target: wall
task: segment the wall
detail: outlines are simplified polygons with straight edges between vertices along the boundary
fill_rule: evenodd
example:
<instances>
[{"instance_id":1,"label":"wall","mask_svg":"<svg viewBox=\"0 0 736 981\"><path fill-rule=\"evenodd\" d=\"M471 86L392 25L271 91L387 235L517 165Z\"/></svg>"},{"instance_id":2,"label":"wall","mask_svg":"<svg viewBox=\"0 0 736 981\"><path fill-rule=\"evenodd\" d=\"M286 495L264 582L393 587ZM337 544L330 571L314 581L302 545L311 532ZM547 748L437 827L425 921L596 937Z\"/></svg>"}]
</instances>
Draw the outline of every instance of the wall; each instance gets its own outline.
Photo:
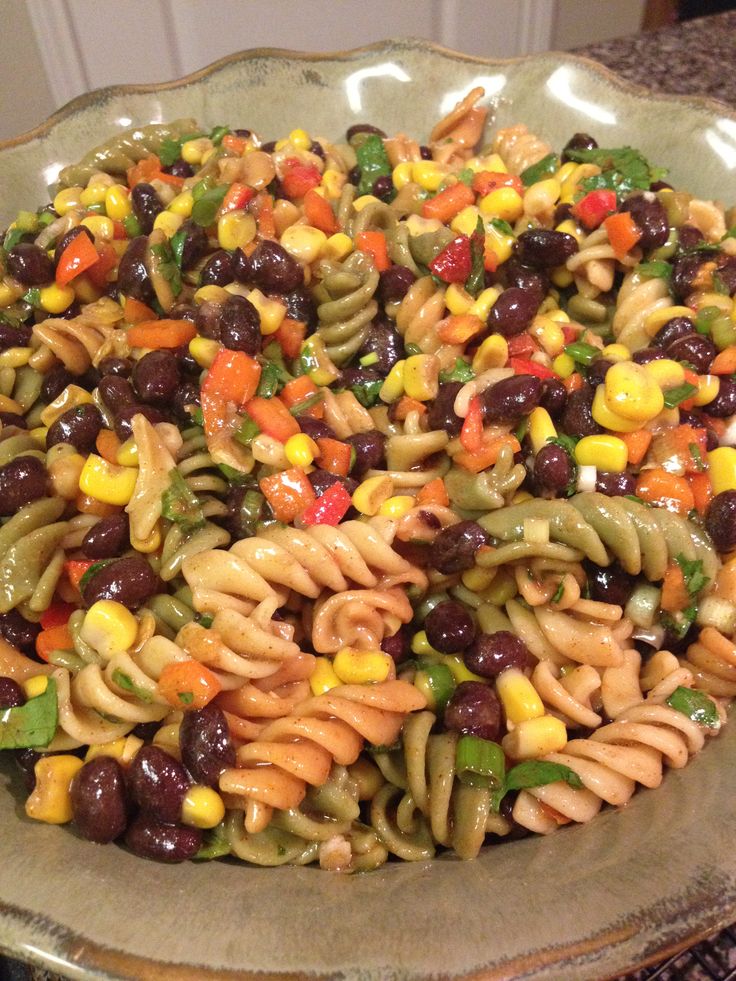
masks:
<instances>
[{"instance_id":1,"label":"wall","mask_svg":"<svg viewBox=\"0 0 736 981\"><path fill-rule=\"evenodd\" d=\"M27 6L18 0L0 0L0 94L0 138L11 136L31 128L53 112L56 106L46 75L40 61L37 41Z\"/></svg>"}]
</instances>

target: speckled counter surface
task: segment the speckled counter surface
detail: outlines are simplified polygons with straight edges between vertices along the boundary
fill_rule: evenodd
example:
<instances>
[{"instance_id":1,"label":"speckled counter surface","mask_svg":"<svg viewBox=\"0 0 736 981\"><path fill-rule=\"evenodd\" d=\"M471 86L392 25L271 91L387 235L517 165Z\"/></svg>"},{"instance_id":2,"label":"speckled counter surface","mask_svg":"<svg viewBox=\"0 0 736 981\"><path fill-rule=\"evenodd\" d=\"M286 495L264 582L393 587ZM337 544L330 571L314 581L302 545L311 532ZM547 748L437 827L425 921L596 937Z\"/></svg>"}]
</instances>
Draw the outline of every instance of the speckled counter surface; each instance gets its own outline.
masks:
<instances>
[{"instance_id":1,"label":"speckled counter surface","mask_svg":"<svg viewBox=\"0 0 736 981\"><path fill-rule=\"evenodd\" d=\"M629 81L659 91L687 95L710 96L736 107L736 10L716 16L701 18L656 31L612 40L578 49L574 52L597 60Z\"/></svg>"}]
</instances>

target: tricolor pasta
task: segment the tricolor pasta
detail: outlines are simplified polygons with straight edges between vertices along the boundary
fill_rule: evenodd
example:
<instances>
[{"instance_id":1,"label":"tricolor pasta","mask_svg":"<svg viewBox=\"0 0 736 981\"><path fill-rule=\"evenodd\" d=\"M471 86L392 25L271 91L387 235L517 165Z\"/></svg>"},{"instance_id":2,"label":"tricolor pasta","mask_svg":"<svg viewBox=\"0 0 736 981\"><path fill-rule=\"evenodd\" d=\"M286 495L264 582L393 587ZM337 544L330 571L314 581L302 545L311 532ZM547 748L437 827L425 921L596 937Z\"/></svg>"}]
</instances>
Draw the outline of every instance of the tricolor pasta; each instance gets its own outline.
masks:
<instances>
[{"instance_id":1,"label":"tricolor pasta","mask_svg":"<svg viewBox=\"0 0 736 981\"><path fill-rule=\"evenodd\" d=\"M16 216L0 250L0 748L14 752L28 781L27 815L164 862L232 856L259 865L309 864L337 872L367 872L391 859L425 861L446 850L470 860L486 845L593 819L602 807L625 807L640 786L653 789L719 733L736 683L736 213L671 187L637 149L600 148L592 136L576 133L560 153L521 123L488 135L483 90L469 92L420 144L413 136L354 124L341 143L297 129L270 143L252 131L179 120L109 142L62 171L50 203Z\"/></svg>"}]
</instances>

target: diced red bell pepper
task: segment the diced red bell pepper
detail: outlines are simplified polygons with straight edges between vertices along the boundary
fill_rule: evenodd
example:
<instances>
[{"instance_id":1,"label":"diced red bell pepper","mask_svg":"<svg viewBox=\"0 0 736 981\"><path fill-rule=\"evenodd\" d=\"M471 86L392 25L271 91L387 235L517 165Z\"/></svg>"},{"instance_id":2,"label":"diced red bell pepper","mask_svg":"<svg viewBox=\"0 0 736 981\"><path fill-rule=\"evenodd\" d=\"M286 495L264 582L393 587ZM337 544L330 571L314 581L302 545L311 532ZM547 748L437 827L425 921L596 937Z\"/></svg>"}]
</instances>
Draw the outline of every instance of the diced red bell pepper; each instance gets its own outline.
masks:
<instances>
[{"instance_id":1,"label":"diced red bell pepper","mask_svg":"<svg viewBox=\"0 0 736 981\"><path fill-rule=\"evenodd\" d=\"M510 357L527 357L539 350L538 346L532 337L525 332L524 333L516 335L508 339L508 351Z\"/></svg>"},{"instance_id":2,"label":"diced red bell pepper","mask_svg":"<svg viewBox=\"0 0 736 981\"><path fill-rule=\"evenodd\" d=\"M236 210L244 209L249 202L255 195L255 190L251 187L245 184L238 182L234 182L227 191L219 211L223 214Z\"/></svg>"},{"instance_id":3,"label":"diced red bell pepper","mask_svg":"<svg viewBox=\"0 0 736 981\"><path fill-rule=\"evenodd\" d=\"M98 259L87 271L87 276L93 284L100 289L105 289L108 285L108 273L117 266L119 260L118 255L114 248L108 244L103 244L100 250Z\"/></svg>"},{"instance_id":4,"label":"diced red bell pepper","mask_svg":"<svg viewBox=\"0 0 736 981\"><path fill-rule=\"evenodd\" d=\"M331 235L339 231L339 224L330 204L326 199L313 188L307 191L304 197L304 209L307 220L311 226L319 229L327 235Z\"/></svg>"},{"instance_id":5,"label":"diced red bell pepper","mask_svg":"<svg viewBox=\"0 0 736 981\"><path fill-rule=\"evenodd\" d=\"M483 433L483 416L480 398L475 395L470 401L467 414L463 423L460 435L460 441L465 450L470 453L474 453L478 451L482 445Z\"/></svg>"},{"instance_id":6,"label":"diced red bell pepper","mask_svg":"<svg viewBox=\"0 0 736 981\"><path fill-rule=\"evenodd\" d=\"M301 521L306 527L320 524L334 526L338 525L352 504L351 496L342 484L337 482L332 485L302 513Z\"/></svg>"},{"instance_id":7,"label":"diced red bell pepper","mask_svg":"<svg viewBox=\"0 0 736 981\"><path fill-rule=\"evenodd\" d=\"M87 233L83 232L74 237L62 252L55 273L55 278L57 285L64 286L96 264L101 257Z\"/></svg>"},{"instance_id":8,"label":"diced red bell pepper","mask_svg":"<svg viewBox=\"0 0 736 981\"><path fill-rule=\"evenodd\" d=\"M599 227L605 218L609 215L615 213L617 206L617 199L616 194L613 190L599 189L591 191L573 205L571 209L572 215L581 222L586 229L591 230Z\"/></svg>"},{"instance_id":9,"label":"diced red bell pepper","mask_svg":"<svg viewBox=\"0 0 736 981\"><path fill-rule=\"evenodd\" d=\"M94 561L88 560L67 560L64 564L64 570L70 583L75 589L79 590L79 584L84 575L94 563Z\"/></svg>"},{"instance_id":10,"label":"diced red bell pepper","mask_svg":"<svg viewBox=\"0 0 736 981\"><path fill-rule=\"evenodd\" d=\"M532 375L541 379L558 378L558 375L551 369L534 361L521 358L509 358L509 365L517 375Z\"/></svg>"},{"instance_id":11,"label":"diced red bell pepper","mask_svg":"<svg viewBox=\"0 0 736 981\"><path fill-rule=\"evenodd\" d=\"M67 624L71 615L78 608L71 604L62 601L58 601L51 604L42 614L40 618L40 622L43 629L46 630Z\"/></svg>"},{"instance_id":12,"label":"diced red bell pepper","mask_svg":"<svg viewBox=\"0 0 736 981\"><path fill-rule=\"evenodd\" d=\"M273 511L277 521L289 523L304 512L315 500L315 495L312 486L303 470L298 467L294 467L261 479L259 485Z\"/></svg>"},{"instance_id":13,"label":"diced red bell pepper","mask_svg":"<svg viewBox=\"0 0 736 981\"><path fill-rule=\"evenodd\" d=\"M291 359L297 358L301 351L302 344L306 335L306 324L302 321L293 319L286 317L282 322L275 334L273 335L276 341L279 345L285 357Z\"/></svg>"},{"instance_id":14,"label":"diced red bell pepper","mask_svg":"<svg viewBox=\"0 0 736 981\"><path fill-rule=\"evenodd\" d=\"M429 264L429 268L432 273L444 282L449 283L465 283L472 272L472 260L471 245L469 237L465 235L459 235L448 244Z\"/></svg>"},{"instance_id":15,"label":"diced red bell pepper","mask_svg":"<svg viewBox=\"0 0 736 981\"><path fill-rule=\"evenodd\" d=\"M321 182L321 175L317 167L311 164L305 164L296 158L290 158L285 161L284 167L285 171L281 181L282 187L285 194L289 199L303 198L309 190L318 186Z\"/></svg>"}]
</instances>

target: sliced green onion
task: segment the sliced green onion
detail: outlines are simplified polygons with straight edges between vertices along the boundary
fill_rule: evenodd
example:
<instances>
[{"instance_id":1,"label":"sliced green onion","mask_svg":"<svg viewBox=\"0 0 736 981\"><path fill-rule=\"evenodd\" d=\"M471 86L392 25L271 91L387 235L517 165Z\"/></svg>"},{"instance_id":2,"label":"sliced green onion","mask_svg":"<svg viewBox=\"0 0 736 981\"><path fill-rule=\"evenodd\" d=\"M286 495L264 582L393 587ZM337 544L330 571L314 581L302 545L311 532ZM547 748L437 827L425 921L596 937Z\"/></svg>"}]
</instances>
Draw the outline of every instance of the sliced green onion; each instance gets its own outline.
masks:
<instances>
[{"instance_id":1,"label":"sliced green onion","mask_svg":"<svg viewBox=\"0 0 736 981\"><path fill-rule=\"evenodd\" d=\"M379 358L377 353L374 351L370 352L359 359L360 365L364 367L369 367L378 362Z\"/></svg>"},{"instance_id":2,"label":"sliced green onion","mask_svg":"<svg viewBox=\"0 0 736 981\"><path fill-rule=\"evenodd\" d=\"M594 359L600 355L600 350L596 347L581 341L576 341L565 346L564 350L574 361L588 367Z\"/></svg>"},{"instance_id":3,"label":"sliced green onion","mask_svg":"<svg viewBox=\"0 0 736 981\"><path fill-rule=\"evenodd\" d=\"M500 744L472 735L462 735L458 740L456 751L456 770L459 781L469 786L493 789L503 787L505 779L505 756Z\"/></svg>"},{"instance_id":4,"label":"sliced green onion","mask_svg":"<svg viewBox=\"0 0 736 981\"><path fill-rule=\"evenodd\" d=\"M256 422L247 416L243 421L239 429L233 433L233 438L243 445L249 446L252 441L261 431Z\"/></svg>"},{"instance_id":5,"label":"sliced green onion","mask_svg":"<svg viewBox=\"0 0 736 981\"><path fill-rule=\"evenodd\" d=\"M683 382L682 384L669 389L664 392L664 404L666 408L671 409L676 407L686 400L692 397L698 390L698 387L688 382Z\"/></svg>"},{"instance_id":6,"label":"sliced green onion","mask_svg":"<svg viewBox=\"0 0 736 981\"><path fill-rule=\"evenodd\" d=\"M684 714L693 721L702 726L713 729L720 729L720 721L715 703L705 692L680 686L666 699L667 704L674 709Z\"/></svg>"}]
</instances>

